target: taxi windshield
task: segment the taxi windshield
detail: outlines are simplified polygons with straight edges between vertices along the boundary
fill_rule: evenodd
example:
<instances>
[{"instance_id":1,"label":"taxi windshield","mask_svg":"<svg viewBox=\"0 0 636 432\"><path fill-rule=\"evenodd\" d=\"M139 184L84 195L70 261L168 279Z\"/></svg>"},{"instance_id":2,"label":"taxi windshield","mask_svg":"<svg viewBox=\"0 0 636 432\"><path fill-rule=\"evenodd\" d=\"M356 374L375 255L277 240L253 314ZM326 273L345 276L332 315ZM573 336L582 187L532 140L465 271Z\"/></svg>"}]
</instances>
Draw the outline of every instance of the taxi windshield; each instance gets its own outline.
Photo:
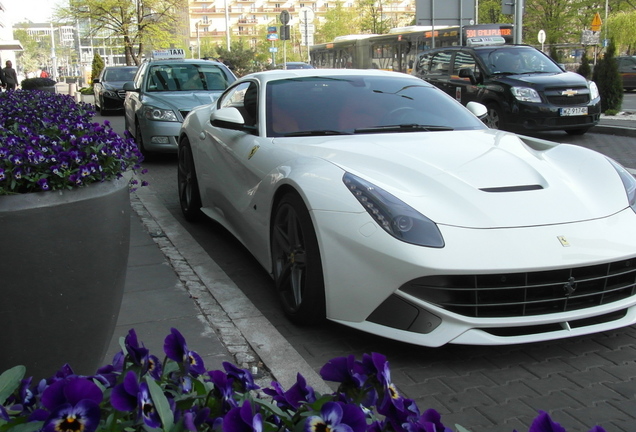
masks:
<instances>
[{"instance_id":1,"label":"taxi windshield","mask_svg":"<svg viewBox=\"0 0 636 432\"><path fill-rule=\"evenodd\" d=\"M172 91L220 91L225 90L228 86L228 78L224 70L216 64L194 64L181 63L173 65L165 64L152 65L149 69L149 77L147 83L147 91L151 92Z\"/></svg>"},{"instance_id":2,"label":"taxi windshield","mask_svg":"<svg viewBox=\"0 0 636 432\"><path fill-rule=\"evenodd\" d=\"M490 50L478 50L478 54L491 74L520 74L543 73L561 73L563 72L558 65L542 52L530 47L521 49L501 47Z\"/></svg>"}]
</instances>

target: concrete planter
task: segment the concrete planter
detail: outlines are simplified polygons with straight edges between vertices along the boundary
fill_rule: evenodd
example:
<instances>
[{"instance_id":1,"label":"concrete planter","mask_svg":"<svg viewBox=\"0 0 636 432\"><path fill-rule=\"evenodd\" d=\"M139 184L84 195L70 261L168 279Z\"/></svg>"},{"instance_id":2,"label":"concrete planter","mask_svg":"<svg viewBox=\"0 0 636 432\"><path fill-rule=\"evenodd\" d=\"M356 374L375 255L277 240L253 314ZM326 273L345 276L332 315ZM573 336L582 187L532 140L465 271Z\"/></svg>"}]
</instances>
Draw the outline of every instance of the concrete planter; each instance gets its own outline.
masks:
<instances>
[{"instance_id":1,"label":"concrete planter","mask_svg":"<svg viewBox=\"0 0 636 432\"><path fill-rule=\"evenodd\" d=\"M95 99L94 95L89 95L81 94L80 92L80 96L81 102L90 103L88 104L93 104L95 103Z\"/></svg>"},{"instance_id":2,"label":"concrete planter","mask_svg":"<svg viewBox=\"0 0 636 432\"><path fill-rule=\"evenodd\" d=\"M130 240L130 201L127 180L121 179L71 190L34 193L0 197L0 229L3 245L0 262L2 281L0 285L0 348L0 372L21 363L27 367L27 375L39 378L49 377L65 364L70 364L76 374L93 374L102 361L112 337L118 316L124 289Z\"/></svg>"}]
</instances>

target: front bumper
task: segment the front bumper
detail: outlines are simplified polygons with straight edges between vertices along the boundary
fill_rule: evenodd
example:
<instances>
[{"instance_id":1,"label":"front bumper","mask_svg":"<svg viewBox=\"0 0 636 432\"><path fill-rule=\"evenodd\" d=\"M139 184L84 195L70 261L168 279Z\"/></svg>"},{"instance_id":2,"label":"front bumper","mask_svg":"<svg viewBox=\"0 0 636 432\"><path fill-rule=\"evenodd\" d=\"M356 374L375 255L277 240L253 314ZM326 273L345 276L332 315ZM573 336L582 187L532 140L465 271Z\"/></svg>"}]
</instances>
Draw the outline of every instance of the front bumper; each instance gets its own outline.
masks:
<instances>
[{"instance_id":1,"label":"front bumper","mask_svg":"<svg viewBox=\"0 0 636 432\"><path fill-rule=\"evenodd\" d=\"M348 215L313 212L320 228L319 238L324 268L327 305L327 318L345 325L389 338L424 346L439 346L450 343L493 345L537 342L616 329L636 323L636 280L632 282L632 292L615 301L574 310L548 312L523 316L512 306L508 314L486 317L458 313L441 306L442 302L429 302L403 289L414 281L429 276L457 275L470 277L474 275L502 275L584 267L623 260L636 259L636 215L630 208L608 218L569 224L508 229L469 229L457 227L439 226L447 245L440 250L405 244L392 238L363 215ZM565 278L553 295L565 297L563 287L569 281ZM559 240L560 236L568 239L567 248Z\"/></svg>"},{"instance_id":2,"label":"front bumper","mask_svg":"<svg viewBox=\"0 0 636 432\"><path fill-rule=\"evenodd\" d=\"M176 122L157 121L145 119L139 119L139 125L142 136L144 149L149 152L172 153L177 153L178 149L178 137L182 122Z\"/></svg>"},{"instance_id":3,"label":"front bumper","mask_svg":"<svg viewBox=\"0 0 636 432\"><path fill-rule=\"evenodd\" d=\"M570 108L574 106L557 106L541 103L532 103L513 101L508 107L504 115L509 126L516 131L540 131L563 130L587 129L592 127L599 123L601 112L601 103L599 98L586 105L581 105L587 107L588 115L581 115L565 116L561 115L561 108Z\"/></svg>"}]
</instances>

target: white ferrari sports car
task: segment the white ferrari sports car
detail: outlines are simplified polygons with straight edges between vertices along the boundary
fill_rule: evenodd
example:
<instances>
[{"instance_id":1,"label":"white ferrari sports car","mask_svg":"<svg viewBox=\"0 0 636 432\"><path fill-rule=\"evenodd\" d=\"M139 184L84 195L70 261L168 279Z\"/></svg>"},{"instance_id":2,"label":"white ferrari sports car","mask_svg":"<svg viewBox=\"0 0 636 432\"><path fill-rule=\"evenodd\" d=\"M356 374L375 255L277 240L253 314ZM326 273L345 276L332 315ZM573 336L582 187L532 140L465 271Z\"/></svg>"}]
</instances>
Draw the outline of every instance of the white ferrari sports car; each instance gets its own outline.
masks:
<instances>
[{"instance_id":1,"label":"white ferrari sports car","mask_svg":"<svg viewBox=\"0 0 636 432\"><path fill-rule=\"evenodd\" d=\"M213 104L196 108L186 117L179 138L178 169L179 200L188 221L206 215L230 231L271 274L284 312L295 323L314 324L325 318L363 331L414 344L436 347L447 343L493 345L543 341L616 329L636 323L636 180L621 165L599 153L574 145L558 144L487 128L479 118L486 110L480 103L466 108L440 90L418 78L404 74L374 70L274 70L248 75L233 83Z\"/></svg>"}]
</instances>

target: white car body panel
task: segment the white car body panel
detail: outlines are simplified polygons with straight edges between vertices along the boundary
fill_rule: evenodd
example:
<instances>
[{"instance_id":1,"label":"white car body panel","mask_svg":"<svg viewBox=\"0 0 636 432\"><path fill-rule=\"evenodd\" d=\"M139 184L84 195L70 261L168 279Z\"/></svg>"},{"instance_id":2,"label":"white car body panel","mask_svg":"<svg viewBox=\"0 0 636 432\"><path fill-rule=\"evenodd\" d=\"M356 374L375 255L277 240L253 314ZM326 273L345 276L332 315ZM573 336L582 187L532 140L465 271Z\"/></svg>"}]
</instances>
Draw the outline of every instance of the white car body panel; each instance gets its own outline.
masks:
<instances>
[{"instance_id":1,"label":"white car body panel","mask_svg":"<svg viewBox=\"0 0 636 432\"><path fill-rule=\"evenodd\" d=\"M185 121L182 133L187 134L196 164L203 212L224 226L246 246L266 270L272 272L269 240L273 197L280 188L287 187L296 191L306 204L316 230L325 281L327 318L357 329L419 345L438 346L446 343L487 344L525 343L591 333L636 324L636 296L581 310L541 315L498 318L473 318L451 312L399 290L407 282L430 275L459 275L520 273L599 264L636 257L636 213L629 206L626 193L617 171L605 157L588 149L490 130L443 131L394 134L361 134L336 136L267 138L261 125L261 137L234 130L210 127L210 118L215 105L196 108ZM401 242L387 233L375 222L344 185L342 178L347 171L392 194L436 223L445 241L444 248L425 247ZM381 303L395 294L442 320L430 333L403 331L366 320ZM503 337L489 333L483 329L524 327L530 325L559 324L560 331ZM624 317L607 323L574 328L568 322L613 312L628 308ZM267 77L294 76L297 71L278 71ZM258 115L265 119L265 109L262 105Z\"/></svg>"}]
</instances>

